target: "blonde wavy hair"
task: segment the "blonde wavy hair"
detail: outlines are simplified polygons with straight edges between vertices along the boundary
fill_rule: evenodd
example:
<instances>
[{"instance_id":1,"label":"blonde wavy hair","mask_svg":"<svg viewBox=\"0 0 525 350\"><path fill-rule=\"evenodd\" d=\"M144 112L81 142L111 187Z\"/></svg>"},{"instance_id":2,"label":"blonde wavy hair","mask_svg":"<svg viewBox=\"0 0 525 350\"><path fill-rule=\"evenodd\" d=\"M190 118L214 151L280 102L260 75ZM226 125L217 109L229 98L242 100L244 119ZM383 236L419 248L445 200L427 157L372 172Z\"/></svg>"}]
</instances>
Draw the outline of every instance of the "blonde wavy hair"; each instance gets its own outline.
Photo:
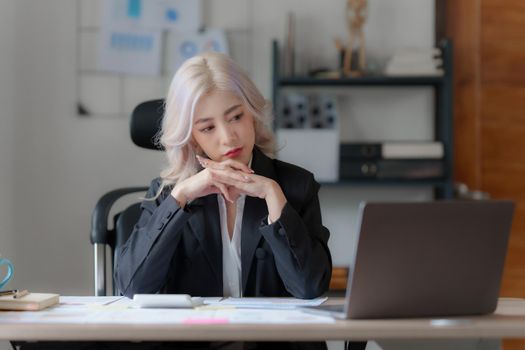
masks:
<instances>
[{"instance_id":1,"label":"blonde wavy hair","mask_svg":"<svg viewBox=\"0 0 525 350\"><path fill-rule=\"evenodd\" d=\"M165 104L165 111L160 132L156 140L165 148L168 164L160 173L162 182L156 197L161 193L163 189L196 174L199 169L196 154L203 154L191 141L194 112L199 101L204 95L217 90L231 92L237 96L254 117L255 131L255 146L268 156L274 157L275 149L275 139L271 128L271 124L273 119L271 103L265 99L252 81L232 59L224 54L213 52L209 52L187 59L175 74L171 82Z\"/></svg>"}]
</instances>

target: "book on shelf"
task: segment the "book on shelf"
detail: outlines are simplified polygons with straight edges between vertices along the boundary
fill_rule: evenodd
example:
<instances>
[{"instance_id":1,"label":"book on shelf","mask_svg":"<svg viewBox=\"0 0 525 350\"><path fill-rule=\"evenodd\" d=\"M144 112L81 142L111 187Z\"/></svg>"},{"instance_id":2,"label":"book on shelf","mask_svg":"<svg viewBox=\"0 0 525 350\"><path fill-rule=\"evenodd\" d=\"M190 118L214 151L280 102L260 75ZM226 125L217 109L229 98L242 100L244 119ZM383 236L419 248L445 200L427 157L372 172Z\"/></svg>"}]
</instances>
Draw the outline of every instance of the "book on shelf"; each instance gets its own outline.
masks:
<instances>
[{"instance_id":1,"label":"book on shelf","mask_svg":"<svg viewBox=\"0 0 525 350\"><path fill-rule=\"evenodd\" d=\"M442 142L387 142L382 144L382 158L387 159L440 159L444 157L444 147Z\"/></svg>"},{"instance_id":2,"label":"book on shelf","mask_svg":"<svg viewBox=\"0 0 525 350\"><path fill-rule=\"evenodd\" d=\"M340 149L341 160L364 159L442 159L444 156L444 147L442 142L405 142L361 143L345 143L341 144Z\"/></svg>"},{"instance_id":3,"label":"book on shelf","mask_svg":"<svg viewBox=\"0 0 525 350\"><path fill-rule=\"evenodd\" d=\"M340 179L372 179L395 180L417 180L436 179L444 177L445 173L445 168L442 160L428 159L391 160L379 159L374 160L365 160L341 161L340 166Z\"/></svg>"},{"instance_id":4,"label":"book on shelf","mask_svg":"<svg viewBox=\"0 0 525 350\"><path fill-rule=\"evenodd\" d=\"M407 68L387 67L384 73L386 76L395 77L417 77L421 76L426 77L440 77L444 75L444 70L440 68L423 69L411 68Z\"/></svg>"},{"instance_id":5,"label":"book on shelf","mask_svg":"<svg viewBox=\"0 0 525 350\"><path fill-rule=\"evenodd\" d=\"M403 48L399 48L394 52L393 57L402 57L408 59L420 60L430 57L434 58L442 55L441 49L437 47L407 47Z\"/></svg>"},{"instance_id":6,"label":"book on shelf","mask_svg":"<svg viewBox=\"0 0 525 350\"><path fill-rule=\"evenodd\" d=\"M424 58L416 59L409 57L404 57L394 56L389 60L388 64L393 66L404 67L430 67L434 68L443 66L443 58L437 58L429 56Z\"/></svg>"},{"instance_id":7,"label":"book on shelf","mask_svg":"<svg viewBox=\"0 0 525 350\"><path fill-rule=\"evenodd\" d=\"M384 74L388 76L440 76L444 75L443 60L441 57L441 51L437 48L420 48L418 49L406 49L398 50L388 61L384 71Z\"/></svg>"},{"instance_id":8,"label":"book on shelf","mask_svg":"<svg viewBox=\"0 0 525 350\"><path fill-rule=\"evenodd\" d=\"M47 308L58 303L59 301L59 294L43 293L29 293L23 297L17 298L11 295L0 296L0 310L8 310L31 311L35 311Z\"/></svg>"}]
</instances>

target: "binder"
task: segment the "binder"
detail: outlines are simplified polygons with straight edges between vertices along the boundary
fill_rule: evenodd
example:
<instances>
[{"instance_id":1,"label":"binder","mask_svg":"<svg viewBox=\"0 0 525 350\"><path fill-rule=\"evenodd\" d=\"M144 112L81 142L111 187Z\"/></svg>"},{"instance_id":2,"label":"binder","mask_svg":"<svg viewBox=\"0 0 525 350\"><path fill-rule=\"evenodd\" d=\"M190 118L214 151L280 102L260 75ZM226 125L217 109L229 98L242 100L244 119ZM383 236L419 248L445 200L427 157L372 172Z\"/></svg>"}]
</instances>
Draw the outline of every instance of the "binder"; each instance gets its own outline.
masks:
<instances>
[{"instance_id":1,"label":"binder","mask_svg":"<svg viewBox=\"0 0 525 350\"><path fill-rule=\"evenodd\" d=\"M56 304L59 302L59 294L43 293L30 293L20 298L14 298L12 295L0 296L0 310L13 310L30 311L34 311L41 310Z\"/></svg>"},{"instance_id":2,"label":"binder","mask_svg":"<svg viewBox=\"0 0 525 350\"><path fill-rule=\"evenodd\" d=\"M382 159L378 160L346 161L340 163L340 179L403 179L410 180L443 178L444 174L444 163L440 160L385 160Z\"/></svg>"},{"instance_id":3,"label":"binder","mask_svg":"<svg viewBox=\"0 0 525 350\"><path fill-rule=\"evenodd\" d=\"M374 159L381 158L381 153L382 145L379 143L346 143L340 145L340 155L342 159L348 158L363 159Z\"/></svg>"},{"instance_id":4,"label":"binder","mask_svg":"<svg viewBox=\"0 0 525 350\"><path fill-rule=\"evenodd\" d=\"M444 147L442 142L435 142L431 141L427 142L412 142L398 141L400 142L366 143L347 143L341 144L340 149L341 158L344 159L427 159L442 159L444 156Z\"/></svg>"}]
</instances>

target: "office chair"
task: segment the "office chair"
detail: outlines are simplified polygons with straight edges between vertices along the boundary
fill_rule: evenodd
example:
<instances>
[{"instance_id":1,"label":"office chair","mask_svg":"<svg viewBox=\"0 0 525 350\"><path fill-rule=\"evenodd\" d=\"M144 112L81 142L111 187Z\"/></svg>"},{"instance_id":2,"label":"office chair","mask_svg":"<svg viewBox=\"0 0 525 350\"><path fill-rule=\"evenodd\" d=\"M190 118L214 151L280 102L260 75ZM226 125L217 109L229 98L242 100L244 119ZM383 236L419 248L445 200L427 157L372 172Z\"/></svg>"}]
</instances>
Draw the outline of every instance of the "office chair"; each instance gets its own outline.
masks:
<instances>
[{"instance_id":1,"label":"office chair","mask_svg":"<svg viewBox=\"0 0 525 350\"><path fill-rule=\"evenodd\" d=\"M127 194L147 191L147 186L129 187L112 190L101 197L98 201L92 215L91 235L90 240L94 250L94 287L96 296L105 296L107 292L106 259L106 248L110 249L112 259L111 266L114 267L116 247L125 243L131 234L134 226L138 220L141 212L140 207L140 202L135 203L113 216L113 228L109 227L108 222L110 211L116 201ZM155 136L160 129L162 119L164 112L164 100L159 99L144 102L138 105L132 113L130 124L130 135L132 140L137 146L148 149L163 150L154 142ZM115 283L111 294L116 294Z\"/></svg>"}]
</instances>

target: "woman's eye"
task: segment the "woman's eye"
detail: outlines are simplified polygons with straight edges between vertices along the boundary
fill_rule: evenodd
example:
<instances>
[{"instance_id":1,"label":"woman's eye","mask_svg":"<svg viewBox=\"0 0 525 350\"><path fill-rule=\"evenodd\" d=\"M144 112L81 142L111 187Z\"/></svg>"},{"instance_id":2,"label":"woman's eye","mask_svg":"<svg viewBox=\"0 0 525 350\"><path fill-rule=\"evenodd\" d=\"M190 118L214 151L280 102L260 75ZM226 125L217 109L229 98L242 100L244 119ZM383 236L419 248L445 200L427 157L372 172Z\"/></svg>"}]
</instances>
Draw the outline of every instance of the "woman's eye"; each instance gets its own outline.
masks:
<instances>
[{"instance_id":1,"label":"woman's eye","mask_svg":"<svg viewBox=\"0 0 525 350\"><path fill-rule=\"evenodd\" d=\"M212 130L213 130L214 127L213 126L210 126L206 127L200 130L202 132L206 132L204 133L209 132Z\"/></svg>"},{"instance_id":2,"label":"woman's eye","mask_svg":"<svg viewBox=\"0 0 525 350\"><path fill-rule=\"evenodd\" d=\"M243 113L241 113L239 114L234 116L231 120L232 121L236 121L241 119L243 115Z\"/></svg>"}]
</instances>

